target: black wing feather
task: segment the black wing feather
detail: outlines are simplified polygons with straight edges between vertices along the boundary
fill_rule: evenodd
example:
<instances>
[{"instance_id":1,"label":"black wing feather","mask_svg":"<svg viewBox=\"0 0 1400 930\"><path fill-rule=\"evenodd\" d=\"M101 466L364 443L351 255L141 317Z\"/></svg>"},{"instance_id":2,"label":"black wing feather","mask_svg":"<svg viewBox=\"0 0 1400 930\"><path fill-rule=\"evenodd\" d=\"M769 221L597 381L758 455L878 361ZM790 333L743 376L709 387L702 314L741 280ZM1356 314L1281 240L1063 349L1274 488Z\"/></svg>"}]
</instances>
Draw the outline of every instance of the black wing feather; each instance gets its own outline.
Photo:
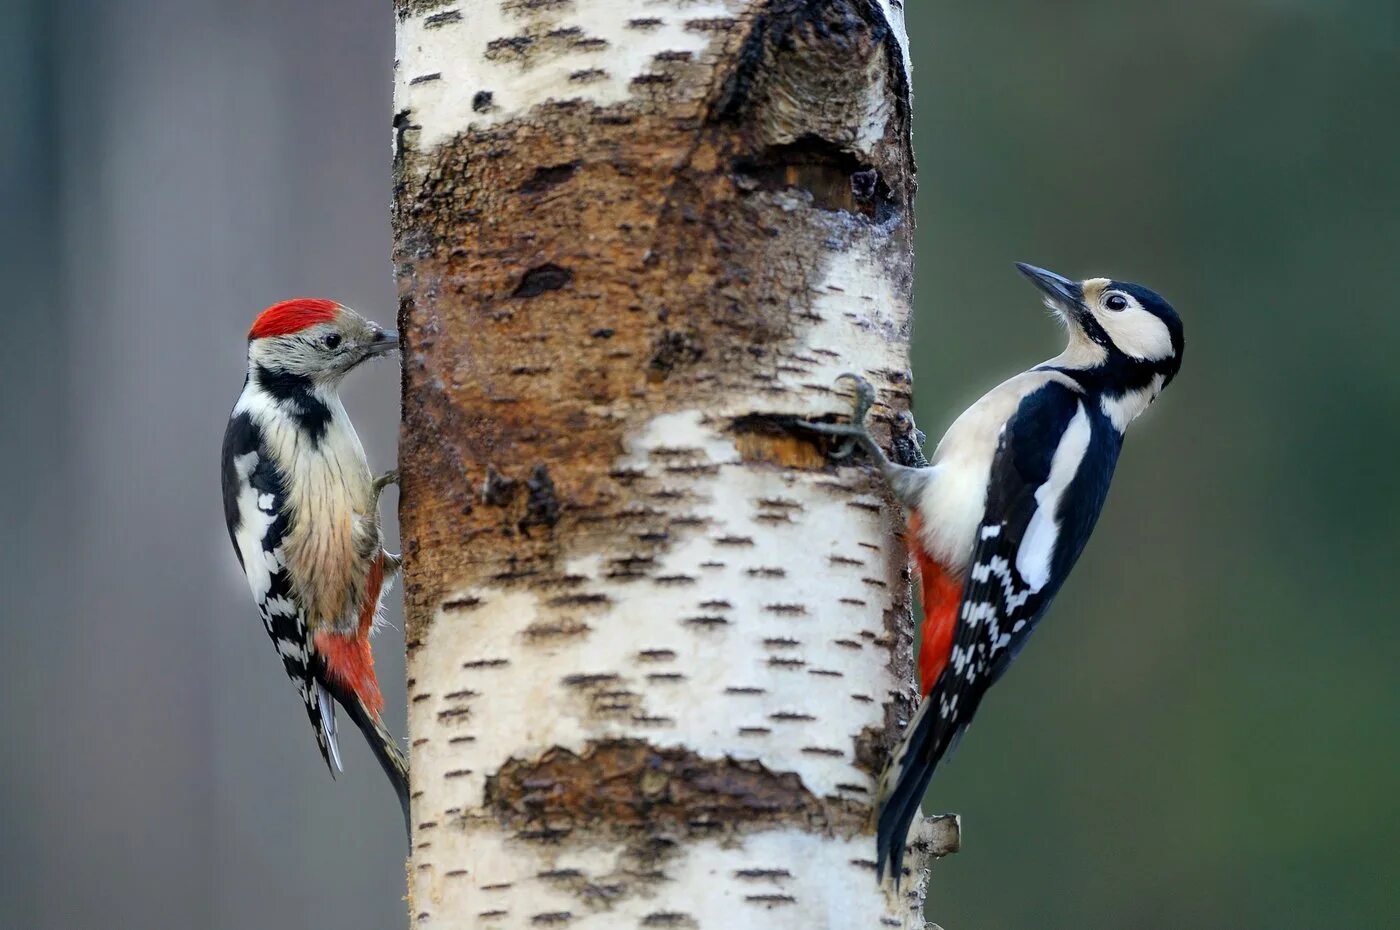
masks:
<instances>
[{"instance_id":1,"label":"black wing feather","mask_svg":"<svg viewBox=\"0 0 1400 930\"><path fill-rule=\"evenodd\" d=\"M1059 382L1051 382L1027 395L1003 430L991 468L984 513L962 597L951 656L896 753L878 826L877 857L881 874L888 859L897 882L901 876L906 837L936 766L950 751L975 714L987 689L1000 677L1023 646L1065 579L1100 511L1120 442L1100 411L1079 392ZM1016 570L1017 553L1037 506L1035 493L1048 478L1055 451L1068 425L1082 407L1091 420L1091 441L1079 471L1062 498L1056 521L1065 529L1060 538L1076 540L1068 546L1056 546L1049 582L1035 592Z\"/></svg>"},{"instance_id":2,"label":"black wing feather","mask_svg":"<svg viewBox=\"0 0 1400 930\"><path fill-rule=\"evenodd\" d=\"M275 557L289 528L284 481L263 441L261 431L248 413L242 412L231 416L224 438L221 475L226 522L236 555L246 572L248 558L264 559L271 566L269 587L257 603L261 619L282 660L285 672L295 685L316 735L318 748L333 776L336 771L328 734L334 732L334 722L324 720L317 693L316 662L303 610L296 598L290 573ZM245 517L241 509L242 476L238 472L238 460L254 452L258 456L246 480L256 493L258 510L272 518L259 542L261 552L243 553L236 538Z\"/></svg>"}]
</instances>

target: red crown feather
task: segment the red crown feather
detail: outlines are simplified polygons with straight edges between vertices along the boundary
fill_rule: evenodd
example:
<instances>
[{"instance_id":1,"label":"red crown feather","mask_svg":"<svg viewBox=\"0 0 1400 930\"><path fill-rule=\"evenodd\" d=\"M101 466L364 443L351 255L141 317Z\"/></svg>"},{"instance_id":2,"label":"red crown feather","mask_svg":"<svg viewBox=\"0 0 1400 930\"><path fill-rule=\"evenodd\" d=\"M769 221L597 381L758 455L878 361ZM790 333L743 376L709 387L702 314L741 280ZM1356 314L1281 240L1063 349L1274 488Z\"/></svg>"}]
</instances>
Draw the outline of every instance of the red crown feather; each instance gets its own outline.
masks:
<instances>
[{"instance_id":1,"label":"red crown feather","mask_svg":"<svg viewBox=\"0 0 1400 930\"><path fill-rule=\"evenodd\" d=\"M340 306L332 300L308 298L296 298L274 304L266 309L258 316L248 334L250 340L294 333L313 325L334 320Z\"/></svg>"}]
</instances>

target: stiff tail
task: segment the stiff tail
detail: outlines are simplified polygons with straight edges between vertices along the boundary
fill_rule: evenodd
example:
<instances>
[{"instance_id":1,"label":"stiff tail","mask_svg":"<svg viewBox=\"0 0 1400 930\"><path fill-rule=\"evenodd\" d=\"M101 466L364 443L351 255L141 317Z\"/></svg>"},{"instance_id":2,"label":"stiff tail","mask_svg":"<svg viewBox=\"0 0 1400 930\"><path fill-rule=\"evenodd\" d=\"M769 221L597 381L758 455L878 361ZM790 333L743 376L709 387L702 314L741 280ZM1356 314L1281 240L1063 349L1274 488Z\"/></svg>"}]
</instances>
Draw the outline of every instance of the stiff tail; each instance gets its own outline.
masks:
<instances>
[{"instance_id":1,"label":"stiff tail","mask_svg":"<svg viewBox=\"0 0 1400 930\"><path fill-rule=\"evenodd\" d=\"M408 762L406 754L382 723L383 697L377 680L369 637L376 618L385 577L385 556L381 550L371 565L356 630L346 633L319 630L313 637L315 664L314 687L327 709L312 716L314 724L319 716L318 741L333 775L341 762L335 738L334 710L327 694L340 704L362 733L399 797L407 833L412 836L410 810Z\"/></svg>"},{"instance_id":2,"label":"stiff tail","mask_svg":"<svg viewBox=\"0 0 1400 930\"><path fill-rule=\"evenodd\" d=\"M406 827L411 838L407 756L382 722L378 708L366 704L361 689L347 687L326 673L322 661L319 676L309 676L302 686L304 703L316 736L318 748L333 778L343 770L337 735L335 704L339 703L359 729L393 785L402 806ZM376 683L373 697L378 694Z\"/></svg>"},{"instance_id":3,"label":"stiff tail","mask_svg":"<svg viewBox=\"0 0 1400 930\"><path fill-rule=\"evenodd\" d=\"M964 583L960 574L949 570L927 553L922 542L920 517L917 511L910 515L907 539L910 551L920 571L921 599L924 611L919 659L919 679L922 683L923 700L881 777L877 794L880 810L877 831L877 869L882 879L888 862L897 889L902 878L902 864L911 824L918 815L923 797L937 764L955 742L965 726L945 720L936 709L941 691L949 686L944 674L952 653Z\"/></svg>"},{"instance_id":4,"label":"stiff tail","mask_svg":"<svg viewBox=\"0 0 1400 930\"><path fill-rule=\"evenodd\" d=\"M383 724L379 715L368 708L352 693L336 696L351 719L361 731L380 765L392 784L401 804L406 832L412 838L409 786L409 763L405 753L396 740Z\"/></svg>"},{"instance_id":5,"label":"stiff tail","mask_svg":"<svg viewBox=\"0 0 1400 930\"><path fill-rule=\"evenodd\" d=\"M897 889L903 877L903 861L911 825L920 812L921 803L937 764L960 735L962 727L949 728L937 712L937 689L924 699L882 774L878 788L879 814L877 830L877 873L883 880L887 864Z\"/></svg>"},{"instance_id":6,"label":"stiff tail","mask_svg":"<svg viewBox=\"0 0 1400 930\"><path fill-rule=\"evenodd\" d=\"M336 774L344 771L338 745L334 702L330 694L318 683L313 682L310 686L314 691L319 719L319 725L317 735L318 745L334 779Z\"/></svg>"}]
</instances>

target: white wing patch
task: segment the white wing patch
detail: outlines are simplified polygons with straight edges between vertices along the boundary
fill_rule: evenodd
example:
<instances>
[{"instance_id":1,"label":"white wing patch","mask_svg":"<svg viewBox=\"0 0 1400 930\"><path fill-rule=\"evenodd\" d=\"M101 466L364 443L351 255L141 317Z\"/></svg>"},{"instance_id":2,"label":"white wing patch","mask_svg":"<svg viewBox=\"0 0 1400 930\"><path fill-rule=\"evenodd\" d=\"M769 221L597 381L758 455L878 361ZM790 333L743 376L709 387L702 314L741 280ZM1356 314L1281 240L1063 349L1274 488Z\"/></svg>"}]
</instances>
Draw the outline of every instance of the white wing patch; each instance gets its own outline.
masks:
<instances>
[{"instance_id":1,"label":"white wing patch","mask_svg":"<svg viewBox=\"0 0 1400 930\"><path fill-rule=\"evenodd\" d=\"M263 605L271 586L271 575L281 568L278 557L280 549L273 553L266 553L262 548L264 537L277 516L275 502L272 494L261 494L252 486L251 477L260 462L258 451L252 451L234 458L233 462L239 485L237 504L240 521L234 537L242 560L246 577L256 603Z\"/></svg>"},{"instance_id":2,"label":"white wing patch","mask_svg":"<svg viewBox=\"0 0 1400 930\"><path fill-rule=\"evenodd\" d=\"M1074 416L1067 426L1054 453L1049 474L1046 480L1035 492L1037 507L1028 524L1016 557L1016 569L1032 593L1038 592L1048 583L1059 530L1056 515L1061 499L1073 480L1088 449L1091 433L1091 426L1083 404L1079 402Z\"/></svg>"}]
</instances>

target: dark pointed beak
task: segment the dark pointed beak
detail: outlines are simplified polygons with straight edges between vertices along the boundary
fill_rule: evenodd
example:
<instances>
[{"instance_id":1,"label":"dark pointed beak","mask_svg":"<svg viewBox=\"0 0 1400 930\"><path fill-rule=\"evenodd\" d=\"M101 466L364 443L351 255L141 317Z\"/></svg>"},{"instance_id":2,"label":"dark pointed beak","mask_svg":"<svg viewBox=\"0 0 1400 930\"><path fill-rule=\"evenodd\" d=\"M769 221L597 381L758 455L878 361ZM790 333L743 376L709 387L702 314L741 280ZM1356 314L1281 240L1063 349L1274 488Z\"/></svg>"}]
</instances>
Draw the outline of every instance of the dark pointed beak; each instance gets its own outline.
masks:
<instances>
[{"instance_id":1,"label":"dark pointed beak","mask_svg":"<svg viewBox=\"0 0 1400 930\"><path fill-rule=\"evenodd\" d=\"M1056 303L1063 311L1072 311L1082 305L1083 293L1079 284L1053 272L1029 264L1017 262L1016 267L1024 275L1048 298Z\"/></svg>"},{"instance_id":2,"label":"dark pointed beak","mask_svg":"<svg viewBox=\"0 0 1400 930\"><path fill-rule=\"evenodd\" d=\"M372 356L384 355L399 348L399 336L396 330L377 330L375 334L375 340L368 348L368 354Z\"/></svg>"}]
</instances>

